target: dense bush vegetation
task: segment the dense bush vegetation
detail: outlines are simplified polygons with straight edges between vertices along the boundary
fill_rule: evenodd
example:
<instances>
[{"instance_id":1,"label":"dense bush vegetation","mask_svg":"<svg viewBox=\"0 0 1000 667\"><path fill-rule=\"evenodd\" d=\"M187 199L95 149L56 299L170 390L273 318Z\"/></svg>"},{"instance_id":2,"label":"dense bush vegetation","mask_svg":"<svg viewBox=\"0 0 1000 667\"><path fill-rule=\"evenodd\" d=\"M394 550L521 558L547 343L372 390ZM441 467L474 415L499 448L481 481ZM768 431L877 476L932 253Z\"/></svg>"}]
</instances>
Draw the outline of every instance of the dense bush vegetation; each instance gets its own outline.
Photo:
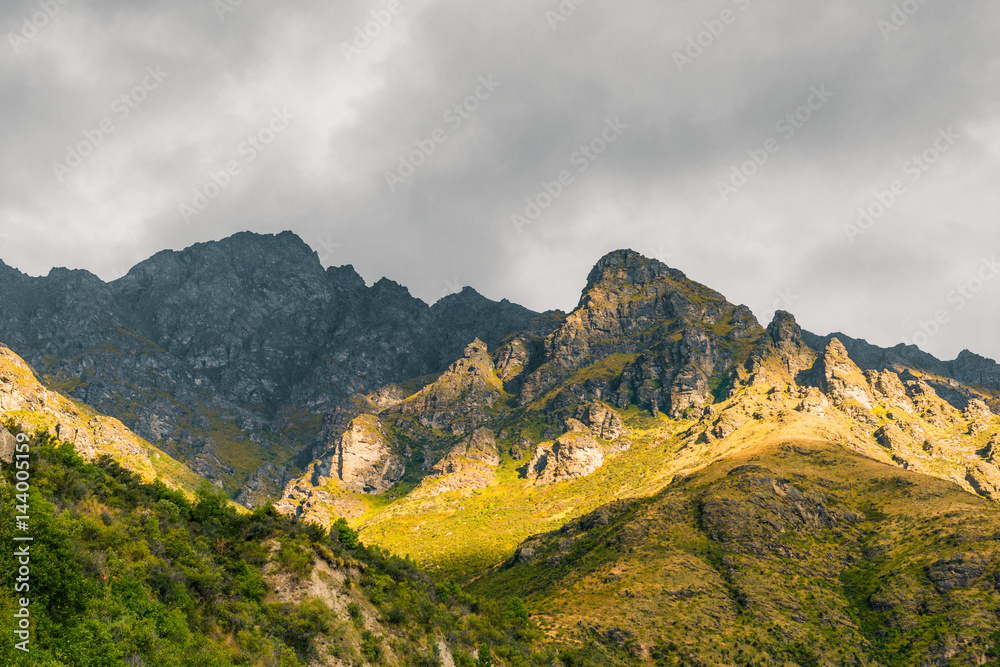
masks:
<instances>
[{"instance_id":1,"label":"dense bush vegetation","mask_svg":"<svg viewBox=\"0 0 1000 667\"><path fill-rule=\"evenodd\" d=\"M458 665L550 665L555 654L534 649L540 637L520 599L481 601L448 580L434 585L412 562L362 544L346 522L337 522L331 533L278 513L269 505L250 513L238 511L222 494L206 484L192 500L158 482L148 485L107 457L89 464L70 445L40 433L32 441L30 498L32 651L28 657L12 648L10 623L15 609L13 548L0 549L0 608L5 637L0 654L1 664L96 666L125 665L215 667L234 665L285 667L309 663L316 656L319 643L352 665L382 664L390 652L400 664L440 665L436 649L439 637L453 647ZM265 563L293 581L309 578L320 559L339 571L360 573L356 581L347 580L343 586L358 598L339 615L323 602L307 599L299 604L278 602L265 577ZM5 483L0 489L3 518L0 540L11 546L17 501L12 472L5 467ZM365 613L376 614L378 625L365 624Z\"/></svg>"}]
</instances>

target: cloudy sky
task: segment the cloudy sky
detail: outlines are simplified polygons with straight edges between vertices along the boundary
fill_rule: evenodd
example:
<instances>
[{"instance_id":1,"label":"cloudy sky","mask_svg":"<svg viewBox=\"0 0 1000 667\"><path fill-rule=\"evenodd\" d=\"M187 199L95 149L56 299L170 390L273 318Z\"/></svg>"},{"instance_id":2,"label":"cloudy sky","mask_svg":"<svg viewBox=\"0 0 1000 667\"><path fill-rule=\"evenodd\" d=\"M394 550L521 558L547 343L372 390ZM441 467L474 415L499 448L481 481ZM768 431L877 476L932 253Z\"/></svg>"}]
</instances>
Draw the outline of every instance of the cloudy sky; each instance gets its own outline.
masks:
<instances>
[{"instance_id":1,"label":"cloudy sky","mask_svg":"<svg viewBox=\"0 0 1000 667\"><path fill-rule=\"evenodd\" d=\"M839 330L884 346L907 340L948 359L966 348L1000 359L1000 268L994 264L1000 242L1000 6L988 0L846 0L838 3L744 0L658 2L591 0L480 3L443 0L5 0L0 7L0 142L0 258L31 275L45 275L54 265L88 269L110 281L158 250L221 238L241 230L298 232L328 265L353 264L370 283L387 275L430 303L463 285L540 310L575 306L589 268L605 252L626 246L658 258L752 309L765 324L776 307L792 311L813 332Z\"/></svg>"}]
</instances>

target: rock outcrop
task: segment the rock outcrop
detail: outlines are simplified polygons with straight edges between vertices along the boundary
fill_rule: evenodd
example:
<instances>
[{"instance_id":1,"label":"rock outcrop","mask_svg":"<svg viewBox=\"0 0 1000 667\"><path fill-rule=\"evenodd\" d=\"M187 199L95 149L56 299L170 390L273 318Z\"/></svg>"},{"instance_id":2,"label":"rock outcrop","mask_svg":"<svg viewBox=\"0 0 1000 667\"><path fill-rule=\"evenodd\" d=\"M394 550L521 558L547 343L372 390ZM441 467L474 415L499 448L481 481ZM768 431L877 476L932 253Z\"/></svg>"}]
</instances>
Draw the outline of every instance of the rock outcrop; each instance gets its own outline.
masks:
<instances>
[{"instance_id":1,"label":"rock outcrop","mask_svg":"<svg viewBox=\"0 0 1000 667\"><path fill-rule=\"evenodd\" d=\"M777 310L758 345L751 355L748 368L752 383L769 385L794 384L804 372L811 368L816 358L816 352L805 344L802 337L802 330L792 315L785 311Z\"/></svg>"},{"instance_id":2,"label":"rock outcrop","mask_svg":"<svg viewBox=\"0 0 1000 667\"><path fill-rule=\"evenodd\" d=\"M437 495L444 492L462 489L481 489L491 485L495 479L495 468L500 462L494 434L486 428L478 428L470 436L457 444L439 461L432 466L423 484L431 488L430 495Z\"/></svg>"},{"instance_id":3,"label":"rock outcrop","mask_svg":"<svg viewBox=\"0 0 1000 667\"><path fill-rule=\"evenodd\" d=\"M926 573L939 593L943 594L958 588L968 588L980 577L984 574L986 563L982 557L973 553L960 553L948 558L939 560L926 567Z\"/></svg>"},{"instance_id":4,"label":"rock outcrop","mask_svg":"<svg viewBox=\"0 0 1000 667\"><path fill-rule=\"evenodd\" d=\"M600 444L590 436L580 431L574 431L561 436L549 447L539 445L527 467L527 476L538 484L550 484L588 475L594 472L604 464L605 454Z\"/></svg>"},{"instance_id":5,"label":"rock outcrop","mask_svg":"<svg viewBox=\"0 0 1000 667\"><path fill-rule=\"evenodd\" d=\"M525 379L520 400L522 404L530 403L578 372L583 375L572 394L575 402L606 400L624 408L631 399L644 408L678 416L690 408L697 408L712 400L710 381L724 374L731 365L745 361L733 355L738 346L720 344L721 338L746 344L748 354L753 341L763 335L763 330L746 307L729 304L721 295L686 278L683 273L629 250L612 252L600 260L590 274L579 305L546 340L540 366ZM605 362L611 355L622 355L619 367ZM584 371L594 365L593 373Z\"/></svg>"},{"instance_id":6,"label":"rock outcrop","mask_svg":"<svg viewBox=\"0 0 1000 667\"><path fill-rule=\"evenodd\" d=\"M319 477L335 474L349 490L369 494L383 493L402 477L405 472L405 459L396 453L383 424L376 416L362 415L353 420L332 455L322 460L314 474L314 484L319 484Z\"/></svg>"},{"instance_id":7,"label":"rock outcrop","mask_svg":"<svg viewBox=\"0 0 1000 667\"><path fill-rule=\"evenodd\" d=\"M594 402L579 406L574 417L588 427L592 434L605 440L613 441L619 439L627 434L622 418L618 413L599 402Z\"/></svg>"},{"instance_id":8,"label":"rock outcrop","mask_svg":"<svg viewBox=\"0 0 1000 667\"><path fill-rule=\"evenodd\" d=\"M485 343L477 339L466 347L462 358L452 364L438 379L398 405L390 409L387 413L416 417L423 427L449 431L457 436L470 433L490 418L492 408L502 396L502 384Z\"/></svg>"},{"instance_id":9,"label":"rock outcrop","mask_svg":"<svg viewBox=\"0 0 1000 667\"><path fill-rule=\"evenodd\" d=\"M850 358L842 343L837 339L832 339L817 362L815 369L818 386L838 408L855 404L870 412L875 403L866 378L863 372Z\"/></svg>"},{"instance_id":10,"label":"rock outcrop","mask_svg":"<svg viewBox=\"0 0 1000 667\"><path fill-rule=\"evenodd\" d=\"M981 461L969 466L966 471L966 480L976 493L982 496L998 502L1000 502L1000 470L994 465L985 461Z\"/></svg>"}]
</instances>

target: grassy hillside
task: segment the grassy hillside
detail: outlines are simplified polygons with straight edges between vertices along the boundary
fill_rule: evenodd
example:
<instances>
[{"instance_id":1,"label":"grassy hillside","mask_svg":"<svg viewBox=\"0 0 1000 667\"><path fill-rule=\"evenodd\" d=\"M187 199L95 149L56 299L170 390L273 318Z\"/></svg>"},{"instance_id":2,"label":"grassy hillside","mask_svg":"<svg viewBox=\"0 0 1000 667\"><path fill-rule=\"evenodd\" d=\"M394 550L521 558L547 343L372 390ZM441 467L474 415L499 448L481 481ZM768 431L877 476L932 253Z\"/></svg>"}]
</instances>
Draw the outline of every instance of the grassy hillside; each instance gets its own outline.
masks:
<instances>
[{"instance_id":1,"label":"grassy hillside","mask_svg":"<svg viewBox=\"0 0 1000 667\"><path fill-rule=\"evenodd\" d=\"M513 460L508 451L521 434L541 440L540 435L544 422L527 418L511 422L524 427L503 440L501 463L496 469L496 483L484 489L453 491L434 496L419 490L402 495L398 487L374 499L400 495L397 500L376 505L378 512L371 512L359 520L364 538L396 553L411 556L434 575L467 581L485 569L508 557L519 542L535 533L556 528L567 521L617 498L654 493L670 481L675 470L663 463L675 458L682 444L676 434L688 423L661 416L654 419L635 407L625 414L627 425L644 427L642 442L624 453L616 455L592 475L555 485L534 486L522 477L526 460Z\"/></svg>"},{"instance_id":2,"label":"grassy hillside","mask_svg":"<svg viewBox=\"0 0 1000 667\"><path fill-rule=\"evenodd\" d=\"M471 590L488 596L521 595L548 632L579 641L603 643L607 654L586 664L727 665L1000 665L1000 507L951 483L881 464L832 444L815 441L767 442L682 478L652 498L614 503L523 543L511 559L474 583Z\"/></svg>"}]
</instances>

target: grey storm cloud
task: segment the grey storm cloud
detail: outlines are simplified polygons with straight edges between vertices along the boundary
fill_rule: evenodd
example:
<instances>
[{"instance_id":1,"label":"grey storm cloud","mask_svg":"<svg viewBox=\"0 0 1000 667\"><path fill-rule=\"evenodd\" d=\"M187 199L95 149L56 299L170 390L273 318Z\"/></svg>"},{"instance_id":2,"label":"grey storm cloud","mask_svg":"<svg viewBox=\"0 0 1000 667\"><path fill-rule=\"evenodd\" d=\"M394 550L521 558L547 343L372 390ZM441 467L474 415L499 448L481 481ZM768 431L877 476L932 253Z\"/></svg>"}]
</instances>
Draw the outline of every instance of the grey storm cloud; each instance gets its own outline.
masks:
<instances>
[{"instance_id":1,"label":"grey storm cloud","mask_svg":"<svg viewBox=\"0 0 1000 667\"><path fill-rule=\"evenodd\" d=\"M765 323L778 307L795 313L804 327L821 334L837 330L887 346L906 339L948 359L964 348L999 358L1000 281L988 273L999 250L1000 98L1000 8L995 3L891 0L814 3L750 0L615 3L607 0L483 3L425 0L354 2L11 0L0 6L0 142L0 258L35 276L57 266L85 268L111 280L154 252L247 231L299 233L328 265L353 264L370 282L387 275L429 302L463 285L537 309L574 307L590 266L605 252L625 246L658 258L751 308ZM955 137L944 151L940 133Z\"/></svg>"}]
</instances>

